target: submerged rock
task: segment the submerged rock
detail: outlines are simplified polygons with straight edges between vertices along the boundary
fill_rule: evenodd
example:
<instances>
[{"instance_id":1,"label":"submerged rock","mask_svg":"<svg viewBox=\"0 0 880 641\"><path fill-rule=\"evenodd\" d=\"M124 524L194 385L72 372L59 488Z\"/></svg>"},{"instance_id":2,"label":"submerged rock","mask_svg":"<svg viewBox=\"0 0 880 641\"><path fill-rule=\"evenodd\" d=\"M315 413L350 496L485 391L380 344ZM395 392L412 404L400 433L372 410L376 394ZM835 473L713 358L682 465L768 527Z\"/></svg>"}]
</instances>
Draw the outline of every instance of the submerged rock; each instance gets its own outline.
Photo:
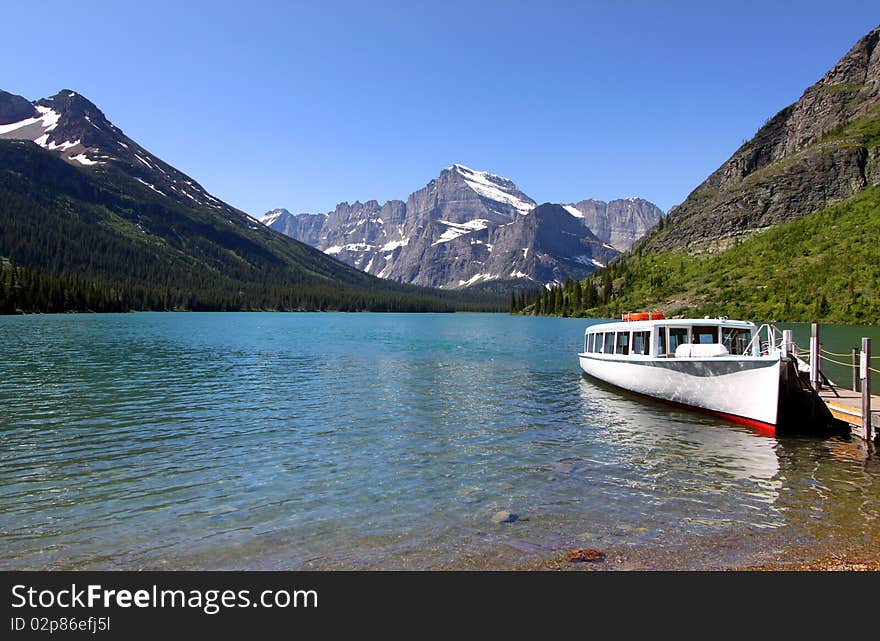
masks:
<instances>
[{"instance_id":1,"label":"submerged rock","mask_svg":"<svg viewBox=\"0 0 880 641\"><path fill-rule=\"evenodd\" d=\"M496 512L491 519L493 523L499 524L504 523L510 523L519 520L519 515L505 510Z\"/></svg>"}]
</instances>

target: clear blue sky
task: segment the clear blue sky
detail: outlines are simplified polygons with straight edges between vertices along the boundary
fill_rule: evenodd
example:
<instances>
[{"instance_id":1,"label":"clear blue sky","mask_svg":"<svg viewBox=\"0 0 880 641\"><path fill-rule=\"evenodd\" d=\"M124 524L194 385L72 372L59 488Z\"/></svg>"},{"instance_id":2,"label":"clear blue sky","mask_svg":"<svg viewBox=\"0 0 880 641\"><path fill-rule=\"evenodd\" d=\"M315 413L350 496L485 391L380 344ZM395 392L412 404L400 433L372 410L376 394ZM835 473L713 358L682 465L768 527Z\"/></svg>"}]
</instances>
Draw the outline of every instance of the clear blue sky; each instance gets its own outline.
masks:
<instances>
[{"instance_id":1,"label":"clear blue sky","mask_svg":"<svg viewBox=\"0 0 880 641\"><path fill-rule=\"evenodd\" d=\"M539 202L642 195L666 209L680 201L774 113L795 100L880 20L877 2L552 2L260 2L84 2L6 3L0 13L0 88L35 99L69 88L87 96L133 139L194 178L219 197L255 216L275 207L314 212L329 210L342 200L404 198L454 162L506 175Z\"/></svg>"}]
</instances>

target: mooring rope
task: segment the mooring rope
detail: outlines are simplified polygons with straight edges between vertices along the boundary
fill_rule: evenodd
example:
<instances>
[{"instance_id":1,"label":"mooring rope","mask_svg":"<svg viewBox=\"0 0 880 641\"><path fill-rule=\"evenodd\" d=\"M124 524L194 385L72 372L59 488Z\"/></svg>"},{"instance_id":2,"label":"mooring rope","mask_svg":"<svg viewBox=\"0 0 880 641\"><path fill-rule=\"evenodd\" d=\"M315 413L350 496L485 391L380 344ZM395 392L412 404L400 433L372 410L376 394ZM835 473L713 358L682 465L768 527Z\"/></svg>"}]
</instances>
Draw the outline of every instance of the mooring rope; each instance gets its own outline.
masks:
<instances>
[{"instance_id":1,"label":"mooring rope","mask_svg":"<svg viewBox=\"0 0 880 641\"><path fill-rule=\"evenodd\" d=\"M838 353L832 352L821 347L819 348L822 353L843 357L851 356L851 353ZM876 356L871 356L870 359L875 360L880 359L880 355Z\"/></svg>"},{"instance_id":2,"label":"mooring rope","mask_svg":"<svg viewBox=\"0 0 880 641\"><path fill-rule=\"evenodd\" d=\"M852 363L846 363L838 361L826 357L822 360L840 365L847 367L852 367Z\"/></svg>"},{"instance_id":3,"label":"mooring rope","mask_svg":"<svg viewBox=\"0 0 880 641\"><path fill-rule=\"evenodd\" d=\"M834 360L834 359L823 357L822 360L849 368L853 367L853 363L846 363ZM872 367L867 368L871 371L880 374L880 370L876 369Z\"/></svg>"},{"instance_id":4,"label":"mooring rope","mask_svg":"<svg viewBox=\"0 0 880 641\"><path fill-rule=\"evenodd\" d=\"M820 347L820 351L824 353L829 354L836 356L845 357L849 356L852 354L846 353L838 353L832 352L823 348L824 347Z\"/></svg>"}]
</instances>

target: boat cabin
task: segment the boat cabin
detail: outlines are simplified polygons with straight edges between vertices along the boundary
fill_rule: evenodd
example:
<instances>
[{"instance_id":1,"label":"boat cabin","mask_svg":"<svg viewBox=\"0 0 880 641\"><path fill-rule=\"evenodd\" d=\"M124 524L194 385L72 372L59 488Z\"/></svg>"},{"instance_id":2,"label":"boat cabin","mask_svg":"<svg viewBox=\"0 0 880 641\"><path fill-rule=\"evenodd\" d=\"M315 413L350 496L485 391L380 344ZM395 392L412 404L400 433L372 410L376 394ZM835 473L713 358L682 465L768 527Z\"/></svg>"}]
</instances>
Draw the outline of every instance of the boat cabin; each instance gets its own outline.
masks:
<instances>
[{"instance_id":1,"label":"boat cabin","mask_svg":"<svg viewBox=\"0 0 880 641\"><path fill-rule=\"evenodd\" d=\"M639 315L626 315L624 321L591 326L585 331L584 350L585 355L612 355L651 358L705 358L727 356L760 356L760 347L757 340L753 340L756 330L754 323L724 319L681 319L641 320ZM627 320L627 316L636 316L640 320Z\"/></svg>"}]
</instances>

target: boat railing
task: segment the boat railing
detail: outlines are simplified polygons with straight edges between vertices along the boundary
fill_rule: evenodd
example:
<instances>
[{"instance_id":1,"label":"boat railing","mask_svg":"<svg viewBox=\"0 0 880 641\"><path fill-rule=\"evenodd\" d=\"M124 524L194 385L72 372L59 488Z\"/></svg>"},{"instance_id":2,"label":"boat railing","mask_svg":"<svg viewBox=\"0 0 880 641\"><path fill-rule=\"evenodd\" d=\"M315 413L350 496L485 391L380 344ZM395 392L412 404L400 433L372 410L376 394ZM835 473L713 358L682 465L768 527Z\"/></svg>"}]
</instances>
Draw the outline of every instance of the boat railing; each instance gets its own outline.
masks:
<instances>
[{"instance_id":1,"label":"boat railing","mask_svg":"<svg viewBox=\"0 0 880 641\"><path fill-rule=\"evenodd\" d=\"M763 349L765 345L761 343L761 335L763 330L767 329L768 339L772 341L770 326L769 324L762 324L754 334L744 350L745 354L754 353L756 346L760 353L763 353Z\"/></svg>"},{"instance_id":2,"label":"boat railing","mask_svg":"<svg viewBox=\"0 0 880 641\"><path fill-rule=\"evenodd\" d=\"M774 325L769 323L764 323L759 327L746 347L744 351L747 354L751 352L754 353L756 346L759 355L766 355L778 350L785 352L783 343L784 339L784 333ZM791 341L788 346L789 351L794 350L795 355L797 355L797 346ZM762 340L762 333L766 334L766 340Z\"/></svg>"}]
</instances>

